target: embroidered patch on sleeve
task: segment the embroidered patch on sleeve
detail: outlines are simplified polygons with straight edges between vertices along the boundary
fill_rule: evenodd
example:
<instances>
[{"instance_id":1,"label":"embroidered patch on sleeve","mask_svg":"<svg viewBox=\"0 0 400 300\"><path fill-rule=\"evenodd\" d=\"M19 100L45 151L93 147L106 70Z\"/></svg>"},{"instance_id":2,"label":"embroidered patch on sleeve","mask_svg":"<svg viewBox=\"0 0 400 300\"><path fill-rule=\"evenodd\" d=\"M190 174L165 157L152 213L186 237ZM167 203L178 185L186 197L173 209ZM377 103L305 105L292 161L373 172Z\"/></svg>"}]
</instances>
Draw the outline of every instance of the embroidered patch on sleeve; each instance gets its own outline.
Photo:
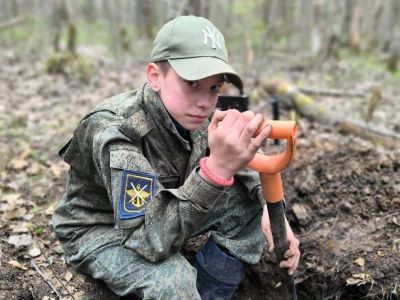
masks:
<instances>
[{"instance_id":1,"label":"embroidered patch on sleeve","mask_svg":"<svg viewBox=\"0 0 400 300\"><path fill-rule=\"evenodd\" d=\"M126 219L135 218L144 215L146 208L148 204L152 199L155 193L155 188L156 176L146 173L127 170L124 170L123 174L120 198L119 203L119 219Z\"/></svg>"}]
</instances>

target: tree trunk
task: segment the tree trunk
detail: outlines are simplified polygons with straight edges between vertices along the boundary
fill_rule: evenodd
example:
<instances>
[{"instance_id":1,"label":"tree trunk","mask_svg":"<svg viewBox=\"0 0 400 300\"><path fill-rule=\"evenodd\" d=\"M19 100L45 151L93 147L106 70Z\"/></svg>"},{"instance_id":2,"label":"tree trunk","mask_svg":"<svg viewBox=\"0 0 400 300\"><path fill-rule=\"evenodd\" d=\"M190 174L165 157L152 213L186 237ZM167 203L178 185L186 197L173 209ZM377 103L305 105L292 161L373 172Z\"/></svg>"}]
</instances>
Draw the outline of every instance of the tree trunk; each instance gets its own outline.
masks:
<instances>
[{"instance_id":1,"label":"tree trunk","mask_svg":"<svg viewBox=\"0 0 400 300\"><path fill-rule=\"evenodd\" d=\"M108 1L104 1L104 8L109 25L111 35L112 39L112 45L113 53L117 63L118 67L121 67L121 38L119 30L120 25L118 19L119 21L118 14L119 8L114 6L116 6L118 2L111 3Z\"/></svg>"},{"instance_id":2,"label":"tree trunk","mask_svg":"<svg viewBox=\"0 0 400 300\"><path fill-rule=\"evenodd\" d=\"M342 0L339 2L341 14L342 15L340 34L340 36L339 34L341 46L342 45L348 46L349 36L349 31L351 20L351 16L354 0Z\"/></svg>"},{"instance_id":3,"label":"tree trunk","mask_svg":"<svg viewBox=\"0 0 400 300\"><path fill-rule=\"evenodd\" d=\"M65 0L56 0L58 1L54 1L53 8L52 18L53 30L52 34L53 38L53 48L55 52L59 52L60 50L60 40L63 27L65 27L68 23L70 18L68 9L67 4Z\"/></svg>"},{"instance_id":4,"label":"tree trunk","mask_svg":"<svg viewBox=\"0 0 400 300\"><path fill-rule=\"evenodd\" d=\"M183 8L183 14L186 15L190 15L201 16L202 14L202 5L203 1L201 0L189 0L186 6L186 7Z\"/></svg>"},{"instance_id":5,"label":"tree trunk","mask_svg":"<svg viewBox=\"0 0 400 300\"><path fill-rule=\"evenodd\" d=\"M68 51L74 54L76 54L76 40L77 34L76 25L72 23L69 23L68 26L68 34L67 47Z\"/></svg>"},{"instance_id":6,"label":"tree trunk","mask_svg":"<svg viewBox=\"0 0 400 300\"><path fill-rule=\"evenodd\" d=\"M389 50L391 38L392 37L395 18L394 14L394 10L395 0L387 0L383 1L382 12L378 25L378 29L377 33L378 41L377 39L379 49L385 52Z\"/></svg>"},{"instance_id":7,"label":"tree trunk","mask_svg":"<svg viewBox=\"0 0 400 300\"><path fill-rule=\"evenodd\" d=\"M361 5L360 0L356 0L352 8L351 18L349 30L349 40L348 42L349 48L355 52L359 52L360 48L360 31L361 9Z\"/></svg>"},{"instance_id":8,"label":"tree trunk","mask_svg":"<svg viewBox=\"0 0 400 300\"><path fill-rule=\"evenodd\" d=\"M296 0L294 4L294 20L293 22L295 30L294 34L292 34L291 43L290 47L293 52L298 53L304 52L308 53L311 47L312 31L316 28L315 24L311 27L312 13L313 7L310 3L310 1L304 0Z\"/></svg>"},{"instance_id":9,"label":"tree trunk","mask_svg":"<svg viewBox=\"0 0 400 300\"><path fill-rule=\"evenodd\" d=\"M398 68L398 61L400 57L400 34L397 34L392 40L390 48L390 55L387 64L387 70L393 73L397 72Z\"/></svg>"},{"instance_id":10,"label":"tree trunk","mask_svg":"<svg viewBox=\"0 0 400 300\"><path fill-rule=\"evenodd\" d=\"M153 11L153 1L149 0L143 1L140 0L136 1L136 17L138 21L137 23L140 35L145 38L152 41L155 37L155 25Z\"/></svg>"}]
</instances>

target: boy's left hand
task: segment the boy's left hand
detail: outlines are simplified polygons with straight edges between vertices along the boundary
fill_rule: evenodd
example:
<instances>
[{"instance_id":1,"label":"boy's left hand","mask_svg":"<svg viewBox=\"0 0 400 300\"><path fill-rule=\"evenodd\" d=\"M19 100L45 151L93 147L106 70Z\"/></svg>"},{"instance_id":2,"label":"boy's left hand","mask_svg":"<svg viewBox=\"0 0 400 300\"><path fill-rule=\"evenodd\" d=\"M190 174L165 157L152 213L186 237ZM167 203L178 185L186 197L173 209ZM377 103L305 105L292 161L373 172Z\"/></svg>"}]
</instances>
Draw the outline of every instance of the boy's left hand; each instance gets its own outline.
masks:
<instances>
[{"instance_id":1,"label":"boy's left hand","mask_svg":"<svg viewBox=\"0 0 400 300\"><path fill-rule=\"evenodd\" d=\"M287 237L289 245L289 249L285 252L284 256L286 260L280 262L280 268L288 268L288 274L292 275L297 268L299 263L300 255L299 246L300 242L294 235L292 230L289 224L285 218ZM265 204L264 207L261 225L262 225L262 230L266 238L268 246L268 251L273 253L274 246L269 217L267 207Z\"/></svg>"}]
</instances>

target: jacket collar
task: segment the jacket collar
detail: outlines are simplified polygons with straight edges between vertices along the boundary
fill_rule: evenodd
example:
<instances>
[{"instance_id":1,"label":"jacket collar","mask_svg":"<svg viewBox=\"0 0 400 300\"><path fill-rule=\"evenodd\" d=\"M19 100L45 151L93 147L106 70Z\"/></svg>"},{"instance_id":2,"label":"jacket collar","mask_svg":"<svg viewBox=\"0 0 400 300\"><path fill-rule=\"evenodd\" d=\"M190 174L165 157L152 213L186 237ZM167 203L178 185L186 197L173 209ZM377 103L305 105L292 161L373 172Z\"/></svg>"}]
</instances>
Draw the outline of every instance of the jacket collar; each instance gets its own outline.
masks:
<instances>
[{"instance_id":1,"label":"jacket collar","mask_svg":"<svg viewBox=\"0 0 400 300\"><path fill-rule=\"evenodd\" d=\"M188 150L191 150L190 143L182 138L179 134L173 122L160 98L158 94L153 91L147 84L144 84L136 95L136 100L130 108L130 112L127 112L125 121L119 126L119 131L134 141L138 141L150 132L155 127L160 126L166 129L179 139ZM207 143L207 128L210 122L206 121L198 130L191 131L190 135L193 143Z\"/></svg>"}]
</instances>

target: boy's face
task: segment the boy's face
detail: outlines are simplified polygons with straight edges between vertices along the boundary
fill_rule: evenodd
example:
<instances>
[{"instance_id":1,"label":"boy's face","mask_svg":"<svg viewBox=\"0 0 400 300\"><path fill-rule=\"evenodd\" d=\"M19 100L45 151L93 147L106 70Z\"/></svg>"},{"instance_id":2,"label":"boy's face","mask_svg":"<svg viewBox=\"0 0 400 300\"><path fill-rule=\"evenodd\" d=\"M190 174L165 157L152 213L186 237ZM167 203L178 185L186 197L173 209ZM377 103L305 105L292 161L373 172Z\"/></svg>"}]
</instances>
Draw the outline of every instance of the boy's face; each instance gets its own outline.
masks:
<instances>
[{"instance_id":1,"label":"boy's face","mask_svg":"<svg viewBox=\"0 0 400 300\"><path fill-rule=\"evenodd\" d=\"M167 72L162 72L158 78L159 88L158 92L163 103L169 113L180 125L189 130L194 130L199 129L204 122L212 113L216 107L217 99L220 89L224 82L222 75L216 75L196 81L187 81L183 79L170 67L169 67Z\"/></svg>"}]
</instances>

